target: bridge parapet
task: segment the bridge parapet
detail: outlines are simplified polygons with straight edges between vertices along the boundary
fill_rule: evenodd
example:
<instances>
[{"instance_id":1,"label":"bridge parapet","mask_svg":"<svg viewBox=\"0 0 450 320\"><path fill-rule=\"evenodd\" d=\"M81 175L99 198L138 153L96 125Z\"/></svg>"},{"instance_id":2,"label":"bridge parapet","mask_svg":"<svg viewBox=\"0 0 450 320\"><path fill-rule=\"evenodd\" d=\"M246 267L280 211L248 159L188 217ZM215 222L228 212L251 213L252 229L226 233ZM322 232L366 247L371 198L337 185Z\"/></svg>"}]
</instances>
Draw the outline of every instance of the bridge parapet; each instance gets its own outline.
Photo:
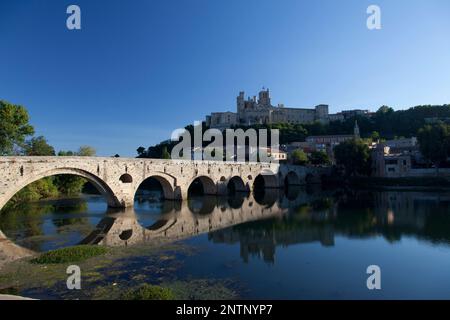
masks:
<instances>
[{"instance_id":1,"label":"bridge parapet","mask_svg":"<svg viewBox=\"0 0 450 320\"><path fill-rule=\"evenodd\" d=\"M256 178L260 175L264 176L265 188L280 188L286 181L290 184L305 184L308 176L317 176L313 169L302 167L263 163L250 163L152 159L95 157L53 157L0 157L0 171L2 175L0 186L0 209L4 206L11 197L27 185L44 177L63 174L70 174L83 177L93 184L105 197L110 207L128 207L133 206L135 193L143 181L152 177L160 182L166 199L179 200L187 199L188 187L199 177L209 194L223 194L227 192L227 185L233 180L239 181L236 185L237 191L252 190Z\"/></svg>"}]
</instances>

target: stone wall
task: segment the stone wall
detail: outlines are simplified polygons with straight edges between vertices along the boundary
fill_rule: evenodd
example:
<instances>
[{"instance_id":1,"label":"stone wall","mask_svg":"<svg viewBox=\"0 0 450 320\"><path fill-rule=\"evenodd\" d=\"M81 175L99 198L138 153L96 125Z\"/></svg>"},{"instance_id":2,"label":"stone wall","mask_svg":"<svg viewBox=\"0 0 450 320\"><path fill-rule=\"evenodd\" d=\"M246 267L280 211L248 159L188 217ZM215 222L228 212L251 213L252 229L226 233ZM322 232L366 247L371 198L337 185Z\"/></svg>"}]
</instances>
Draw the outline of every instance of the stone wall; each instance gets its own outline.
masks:
<instances>
[{"instance_id":1,"label":"stone wall","mask_svg":"<svg viewBox=\"0 0 450 320\"><path fill-rule=\"evenodd\" d=\"M195 179L199 178L208 194L223 194L227 192L227 186L232 178L237 177L241 189L252 190L255 178L259 175L263 175L266 188L277 188L283 186L288 175L290 175L289 184L304 184L308 182L319 182L323 169L294 166L260 163L217 162L126 158L81 157L0 157L0 170L1 174L0 191L0 209L4 206L11 197L27 185L44 177L61 174L72 174L86 178L104 195L110 207L126 207L133 206L135 194L140 184L149 177L154 177L160 182L166 199L182 200L187 198L188 188Z\"/></svg>"}]
</instances>

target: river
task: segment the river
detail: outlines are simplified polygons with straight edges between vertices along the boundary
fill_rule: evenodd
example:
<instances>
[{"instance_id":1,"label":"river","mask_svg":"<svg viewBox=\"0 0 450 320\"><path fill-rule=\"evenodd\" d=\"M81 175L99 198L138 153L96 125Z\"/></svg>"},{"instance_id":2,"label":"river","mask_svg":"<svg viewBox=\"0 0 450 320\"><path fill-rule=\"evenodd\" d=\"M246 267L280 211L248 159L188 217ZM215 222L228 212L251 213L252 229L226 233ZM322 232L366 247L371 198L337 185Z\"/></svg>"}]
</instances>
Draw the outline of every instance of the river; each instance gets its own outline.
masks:
<instances>
[{"instance_id":1,"label":"river","mask_svg":"<svg viewBox=\"0 0 450 320\"><path fill-rule=\"evenodd\" d=\"M5 238L0 243L0 253L6 254L11 246L23 248L27 251L40 252L81 244L93 244L119 249L116 258L96 269L96 279L87 280L83 293L67 292L61 281L45 285L34 279L30 285L22 285L16 292L35 298L108 298L107 290L99 291L100 287L116 286L121 290L146 282L204 286L209 293L202 296L198 287L185 291L188 298L299 299L450 299L450 192L382 192L347 190L323 190L316 188L291 188L286 192L273 190L254 195L236 194L227 198L209 197L197 197L185 202L161 201L158 192L144 192L137 196L134 208L123 211L108 210L103 197L83 194L80 198L37 202L15 209L3 210L0 217L0 229ZM367 285L367 266L378 265L381 271L381 290L368 290Z\"/></svg>"}]
</instances>

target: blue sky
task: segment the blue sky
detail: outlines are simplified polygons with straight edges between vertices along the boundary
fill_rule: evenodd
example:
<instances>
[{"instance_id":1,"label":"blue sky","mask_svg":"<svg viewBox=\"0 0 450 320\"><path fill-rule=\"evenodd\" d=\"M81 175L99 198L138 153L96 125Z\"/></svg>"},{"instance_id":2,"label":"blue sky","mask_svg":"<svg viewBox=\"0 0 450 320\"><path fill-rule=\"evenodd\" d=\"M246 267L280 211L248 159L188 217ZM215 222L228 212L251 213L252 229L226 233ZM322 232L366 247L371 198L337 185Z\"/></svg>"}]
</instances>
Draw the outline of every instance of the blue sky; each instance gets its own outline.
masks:
<instances>
[{"instance_id":1,"label":"blue sky","mask_svg":"<svg viewBox=\"0 0 450 320\"><path fill-rule=\"evenodd\" d=\"M56 149L76 149L85 143L94 146L100 155L134 156L136 148L141 145L147 147L170 137L172 130L200 120L213 111L235 110L235 98L240 90L245 90L247 95L255 95L263 86L271 88L273 102L295 107L311 107L322 103L329 104L331 112L353 108L365 108L373 110L384 104L400 109L416 105L450 103L450 0L371 0L282 0L144 0L125 1L1 0L0 5L0 99L27 106L38 135L45 136ZM66 28L66 7L71 4L79 4L82 14L82 30L71 31ZM378 4L382 11L382 30L371 31L366 28L366 10L369 4Z\"/></svg>"}]
</instances>

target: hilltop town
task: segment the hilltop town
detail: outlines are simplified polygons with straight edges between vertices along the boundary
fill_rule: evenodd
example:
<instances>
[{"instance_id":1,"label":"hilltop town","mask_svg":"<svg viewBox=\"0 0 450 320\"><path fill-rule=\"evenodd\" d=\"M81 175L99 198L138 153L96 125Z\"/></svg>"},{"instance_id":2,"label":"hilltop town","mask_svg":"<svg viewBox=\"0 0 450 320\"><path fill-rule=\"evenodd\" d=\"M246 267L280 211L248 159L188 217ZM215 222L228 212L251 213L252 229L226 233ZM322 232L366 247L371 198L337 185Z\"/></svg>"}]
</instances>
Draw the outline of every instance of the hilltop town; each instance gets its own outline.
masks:
<instances>
[{"instance_id":1,"label":"hilltop town","mask_svg":"<svg viewBox=\"0 0 450 320\"><path fill-rule=\"evenodd\" d=\"M328 105L321 104L311 108L287 108L283 104L273 105L269 89L263 88L257 96L245 98L245 92L241 91L236 99L236 112L214 112L207 116L203 124L204 129L212 128L221 130L241 128L245 129L254 128L278 129L280 133L280 147L268 151L277 161L300 165L331 166L345 170L347 175L369 176L387 178L401 178L435 176L437 171L439 176L450 176L450 136L450 105L420 106L398 111L384 105L375 112L361 109L346 110L330 115ZM175 142L167 141L149 148L139 147L138 157L168 158ZM198 154L199 150L192 150L192 158L199 159L193 155ZM188 125L187 130L192 131L193 127Z\"/></svg>"},{"instance_id":2,"label":"hilltop town","mask_svg":"<svg viewBox=\"0 0 450 320\"><path fill-rule=\"evenodd\" d=\"M335 114L329 114L329 106L325 104L318 105L313 108L297 108L285 107L284 104L272 105L269 89L264 88L259 92L258 97L254 96L250 98L245 99L245 92L241 91L236 100L236 112L214 112L207 116L205 121L207 126L212 128L223 129L230 128L234 126L243 125L248 126L258 124L289 123L290 124L306 124L318 121L322 123L327 123L331 121L343 121L358 116L371 116L370 110L363 110L359 109L342 111Z\"/></svg>"}]
</instances>

